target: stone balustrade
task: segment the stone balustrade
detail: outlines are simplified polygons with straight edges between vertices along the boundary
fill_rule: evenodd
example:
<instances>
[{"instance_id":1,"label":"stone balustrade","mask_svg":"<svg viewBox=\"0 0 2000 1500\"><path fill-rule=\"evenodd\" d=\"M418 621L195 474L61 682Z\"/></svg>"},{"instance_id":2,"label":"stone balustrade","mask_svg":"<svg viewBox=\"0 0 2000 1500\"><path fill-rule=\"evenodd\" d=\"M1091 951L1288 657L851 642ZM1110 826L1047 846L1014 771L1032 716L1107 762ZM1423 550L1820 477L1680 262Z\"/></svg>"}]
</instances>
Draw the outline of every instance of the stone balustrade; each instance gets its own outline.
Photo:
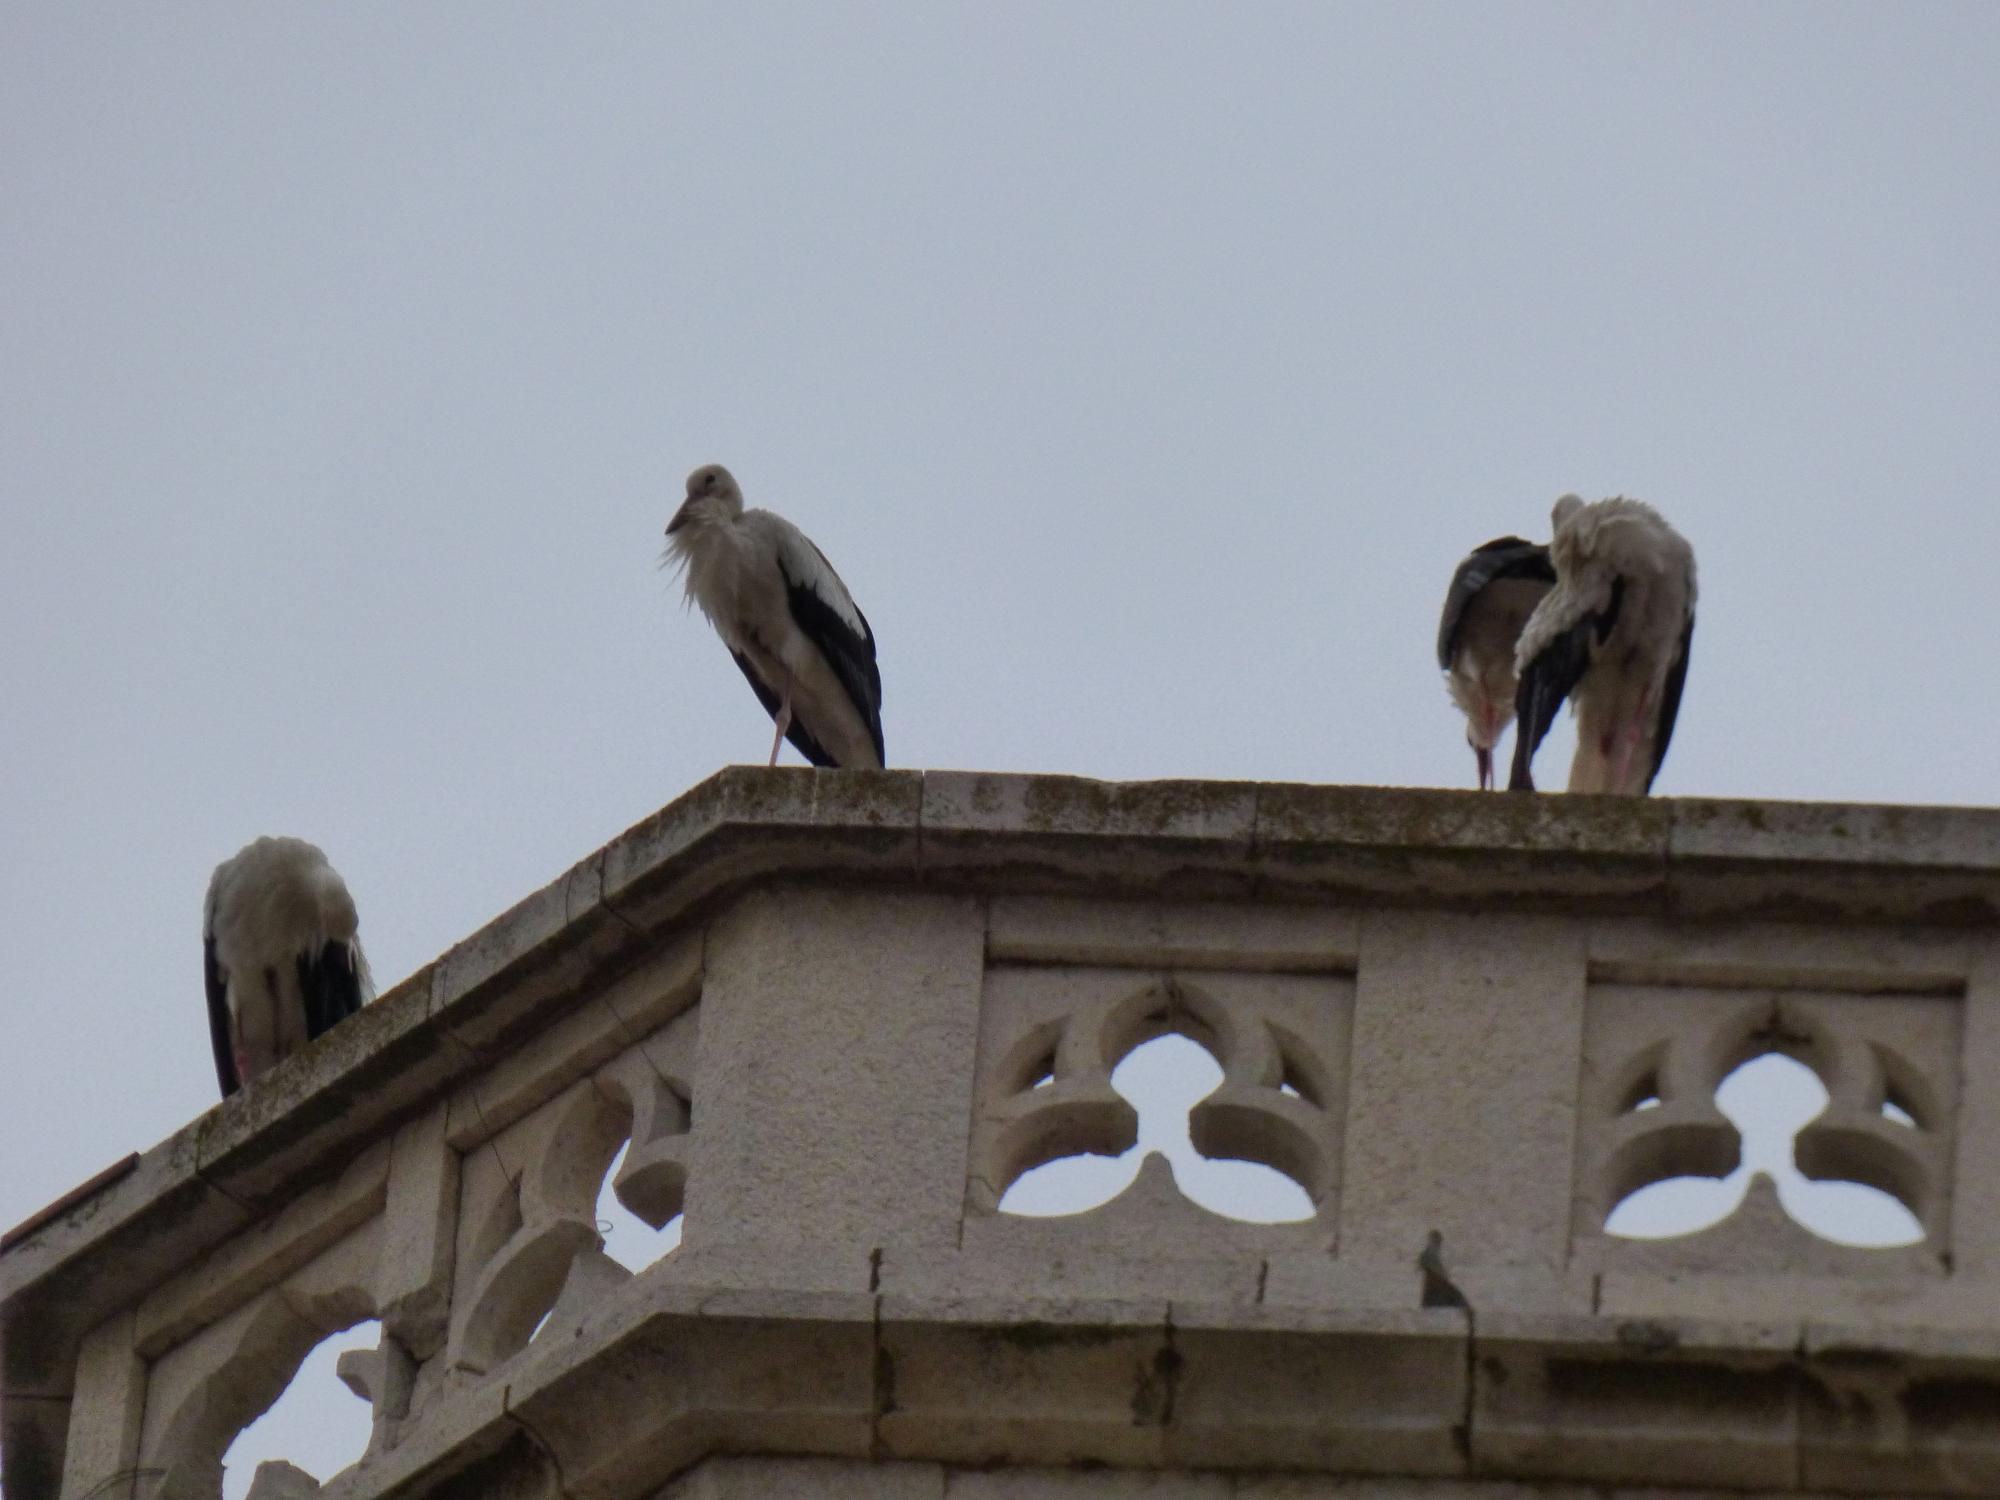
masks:
<instances>
[{"instance_id":1,"label":"stone balustrade","mask_svg":"<svg viewBox=\"0 0 2000 1500\"><path fill-rule=\"evenodd\" d=\"M2000 813L1953 809L1546 797L1356 788L758 769L724 771L587 859L236 1098L9 1235L0 1263L5 1489L12 1500L214 1497L224 1452L328 1334L378 1318L380 1347L342 1366L375 1415L366 1458L323 1484L275 1469L258 1493L339 1497L1130 1496L1178 1497L1475 1494L1530 1480L1555 1496L1653 1487L1958 1494L2000 1492L2000 1158L1979 1148L2000 1138ZM1801 1170L1890 1192L1921 1224L1921 1241L1891 1250L1833 1245L1790 1221L1766 1188L1709 1231L1649 1242L1606 1233L1609 1210L1649 1182L1731 1171L1740 1143L1714 1092L1739 1062L1774 1051L1810 1066L1830 1100L1795 1142ZM1042 1162L1130 1146L1136 1119L1110 1072L1139 1043L1172 1031L1202 1043L1223 1075L1190 1118L1199 1151L1265 1163L1300 1184L1313 1210L1297 1223L1239 1223L1190 1203L1157 1157L1118 1198L1082 1215L1032 1219L1000 1209L1009 1186ZM618 1200L655 1226L684 1213L680 1248L635 1276L603 1254L594 1205L613 1161Z\"/></svg>"}]
</instances>

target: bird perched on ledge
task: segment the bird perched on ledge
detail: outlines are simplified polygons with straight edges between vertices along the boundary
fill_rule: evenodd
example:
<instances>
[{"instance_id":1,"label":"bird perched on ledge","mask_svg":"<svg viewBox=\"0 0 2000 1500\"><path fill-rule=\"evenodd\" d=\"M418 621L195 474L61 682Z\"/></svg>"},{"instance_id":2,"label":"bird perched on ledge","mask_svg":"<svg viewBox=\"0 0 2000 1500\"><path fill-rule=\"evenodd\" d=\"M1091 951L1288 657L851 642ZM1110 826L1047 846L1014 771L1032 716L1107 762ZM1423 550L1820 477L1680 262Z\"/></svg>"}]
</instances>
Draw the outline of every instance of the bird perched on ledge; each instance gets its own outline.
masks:
<instances>
[{"instance_id":1,"label":"bird perched on ledge","mask_svg":"<svg viewBox=\"0 0 2000 1500\"><path fill-rule=\"evenodd\" d=\"M204 963L210 1026L218 1079L224 1099L355 1012L373 995L369 972L359 945L357 910L344 884L318 847L297 838L263 836L215 868L204 902Z\"/></svg>"},{"instance_id":2,"label":"bird perched on ledge","mask_svg":"<svg viewBox=\"0 0 2000 1500\"><path fill-rule=\"evenodd\" d=\"M705 465L689 474L684 501L666 528L667 544L663 562L684 569L686 597L709 619L776 725L769 764L775 765L781 741L787 739L815 766L879 768L886 764L880 712L882 693L872 629L824 554L792 523L766 509L745 509L739 485L722 465Z\"/></svg>"},{"instance_id":3,"label":"bird perched on ledge","mask_svg":"<svg viewBox=\"0 0 2000 1500\"><path fill-rule=\"evenodd\" d=\"M1642 795L1650 789L1668 750L1680 705L1694 630L1695 564L1691 546L1650 505L1620 497L1587 504L1571 493L1556 501L1550 553L1558 581L1529 619L1516 650L1518 730L1509 789L1535 790L1529 764L1566 696L1573 699L1579 739L1567 788L1571 791Z\"/></svg>"},{"instance_id":4,"label":"bird perched on ledge","mask_svg":"<svg viewBox=\"0 0 2000 1500\"><path fill-rule=\"evenodd\" d=\"M1508 535L1482 544L1463 560L1453 575L1440 621L1437 651L1450 696L1467 718L1467 740L1475 754L1480 789L1492 786L1493 747L1514 717L1517 682L1514 653L1525 622L1556 581L1547 547Z\"/></svg>"}]
</instances>

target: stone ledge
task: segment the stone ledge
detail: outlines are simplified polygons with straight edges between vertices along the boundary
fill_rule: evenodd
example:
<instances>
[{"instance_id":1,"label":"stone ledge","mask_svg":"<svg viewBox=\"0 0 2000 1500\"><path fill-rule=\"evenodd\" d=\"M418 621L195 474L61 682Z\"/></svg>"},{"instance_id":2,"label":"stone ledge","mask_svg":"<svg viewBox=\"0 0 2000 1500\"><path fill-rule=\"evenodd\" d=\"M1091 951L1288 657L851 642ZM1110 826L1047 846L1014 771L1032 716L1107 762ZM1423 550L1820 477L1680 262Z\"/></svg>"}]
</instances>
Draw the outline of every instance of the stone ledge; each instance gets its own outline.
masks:
<instances>
[{"instance_id":1,"label":"stone ledge","mask_svg":"<svg viewBox=\"0 0 2000 1500\"><path fill-rule=\"evenodd\" d=\"M144 1154L130 1173L24 1227L0 1253L0 1392L9 1431L44 1432L70 1393L77 1343L87 1328L295 1195L341 1172L362 1150L458 1081L527 1042L750 881L818 879L1023 896L1082 889L1111 901L1223 895L1293 905L1547 908L1585 917L1770 918L1825 924L1913 924L1965 933L2000 927L2000 813L1992 810L1484 795L1470 792L1209 782L1101 783L1078 778L955 772L832 773L733 767L705 781L419 971L309 1051ZM1920 964L1908 982L1929 986L1937 975ZM7 1466L29 1462L10 1440Z\"/></svg>"},{"instance_id":2,"label":"stone ledge","mask_svg":"<svg viewBox=\"0 0 2000 1500\"><path fill-rule=\"evenodd\" d=\"M407 1500L461 1493L463 1475L524 1428L558 1465L572 1500L640 1500L711 1455L772 1453L989 1467L1010 1464L1456 1476L1611 1485L1987 1494L2000 1470L2000 1433L1982 1420L2000 1384L2000 1338L1914 1339L1770 1325L1553 1316L1492 1318L1475 1334L1459 1309L1361 1313L1143 1301L927 1298L703 1288L642 1276L623 1296L516 1356L485 1385L431 1413L406 1445L348 1471L324 1487L329 1500ZM1880 1421L1883 1410L1906 1412L1902 1425Z\"/></svg>"}]
</instances>

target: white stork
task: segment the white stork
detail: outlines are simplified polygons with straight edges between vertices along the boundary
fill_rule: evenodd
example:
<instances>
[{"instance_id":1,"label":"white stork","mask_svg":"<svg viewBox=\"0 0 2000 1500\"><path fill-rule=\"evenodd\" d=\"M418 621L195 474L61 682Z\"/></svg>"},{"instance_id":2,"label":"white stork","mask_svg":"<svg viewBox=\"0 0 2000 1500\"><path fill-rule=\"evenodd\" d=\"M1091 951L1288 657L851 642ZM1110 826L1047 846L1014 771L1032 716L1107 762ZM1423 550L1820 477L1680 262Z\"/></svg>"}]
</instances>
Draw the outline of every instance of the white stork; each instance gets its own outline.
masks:
<instances>
[{"instance_id":1,"label":"white stork","mask_svg":"<svg viewBox=\"0 0 2000 1500\"><path fill-rule=\"evenodd\" d=\"M1526 624L1517 651L1519 727L1509 788L1534 791L1529 764L1566 696L1578 717L1578 743L1567 789L1571 791L1642 795L1649 790L1667 753L1682 696L1694 628L1695 564L1691 546L1649 505L1622 497L1586 504L1572 493L1557 500L1550 548L1557 581Z\"/></svg>"},{"instance_id":2,"label":"white stork","mask_svg":"<svg viewBox=\"0 0 2000 1500\"><path fill-rule=\"evenodd\" d=\"M684 568L686 597L709 619L776 725L769 764L775 765L780 744L786 737L815 766L879 768L886 764L880 714L882 692L872 629L824 554L792 523L764 509L745 509L739 485L722 465L705 465L689 474L685 500L667 526L664 562Z\"/></svg>"},{"instance_id":3,"label":"white stork","mask_svg":"<svg viewBox=\"0 0 2000 1500\"><path fill-rule=\"evenodd\" d=\"M1452 578L1440 620L1437 648L1439 666L1445 673L1448 692L1467 720L1467 740L1475 755L1480 789L1491 788L1493 747L1514 717L1517 682L1515 650L1526 621L1556 580L1547 547L1508 535L1483 544L1461 561Z\"/></svg>"},{"instance_id":4,"label":"white stork","mask_svg":"<svg viewBox=\"0 0 2000 1500\"><path fill-rule=\"evenodd\" d=\"M225 1098L359 1009L373 995L369 974L358 940L357 910L342 880L318 847L294 837L261 837L215 868L204 902L204 962L210 1026L219 1085Z\"/></svg>"}]
</instances>

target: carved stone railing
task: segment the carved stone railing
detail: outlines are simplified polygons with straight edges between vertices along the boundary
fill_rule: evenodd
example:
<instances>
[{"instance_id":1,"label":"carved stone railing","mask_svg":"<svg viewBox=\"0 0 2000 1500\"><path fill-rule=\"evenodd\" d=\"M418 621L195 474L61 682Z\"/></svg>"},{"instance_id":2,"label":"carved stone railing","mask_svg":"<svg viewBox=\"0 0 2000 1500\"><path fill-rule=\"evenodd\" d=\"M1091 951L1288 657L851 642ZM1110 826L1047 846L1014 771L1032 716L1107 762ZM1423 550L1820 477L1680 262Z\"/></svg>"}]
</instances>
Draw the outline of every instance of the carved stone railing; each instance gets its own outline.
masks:
<instances>
[{"instance_id":1,"label":"carved stone railing","mask_svg":"<svg viewBox=\"0 0 2000 1500\"><path fill-rule=\"evenodd\" d=\"M861 1470L898 1494L941 1494L951 1473L1018 1464L1565 1480L1596 1485L1969 1493L2000 1490L2000 1031L2000 814L1967 810L1604 799L982 775L731 770L698 787L427 967L268 1078L10 1237L0 1260L7 1496L213 1497L224 1452L327 1334L379 1319L380 1347L341 1366L375 1411L367 1457L326 1484L326 1495L647 1497L700 1464L707 1495L892 1493L826 1477ZM1906 1205L1923 1237L1895 1250L1832 1245L1786 1219L1766 1186L1709 1231L1648 1242L1606 1233L1610 1209L1649 1182L1731 1171L1740 1142L1714 1091L1739 1062L1774 1051L1812 1068L1830 1102L1795 1142L1802 1171L1877 1187ZM1135 1046L1170 1031L1201 1043L1223 1074L1189 1122L1199 1152L1262 1162L1300 1185L1310 1216L1268 1225L1219 1218L1181 1196L1158 1158L1109 1204L1054 1219L1002 1212L1008 1187L1045 1161L1130 1146L1136 1119L1110 1073ZM619 1151L617 1199L655 1226L686 1210L681 1247L635 1277L603 1253L594 1205ZM768 1485L747 1453L808 1455ZM1056 1476L1007 1493L1113 1494Z\"/></svg>"}]
</instances>

